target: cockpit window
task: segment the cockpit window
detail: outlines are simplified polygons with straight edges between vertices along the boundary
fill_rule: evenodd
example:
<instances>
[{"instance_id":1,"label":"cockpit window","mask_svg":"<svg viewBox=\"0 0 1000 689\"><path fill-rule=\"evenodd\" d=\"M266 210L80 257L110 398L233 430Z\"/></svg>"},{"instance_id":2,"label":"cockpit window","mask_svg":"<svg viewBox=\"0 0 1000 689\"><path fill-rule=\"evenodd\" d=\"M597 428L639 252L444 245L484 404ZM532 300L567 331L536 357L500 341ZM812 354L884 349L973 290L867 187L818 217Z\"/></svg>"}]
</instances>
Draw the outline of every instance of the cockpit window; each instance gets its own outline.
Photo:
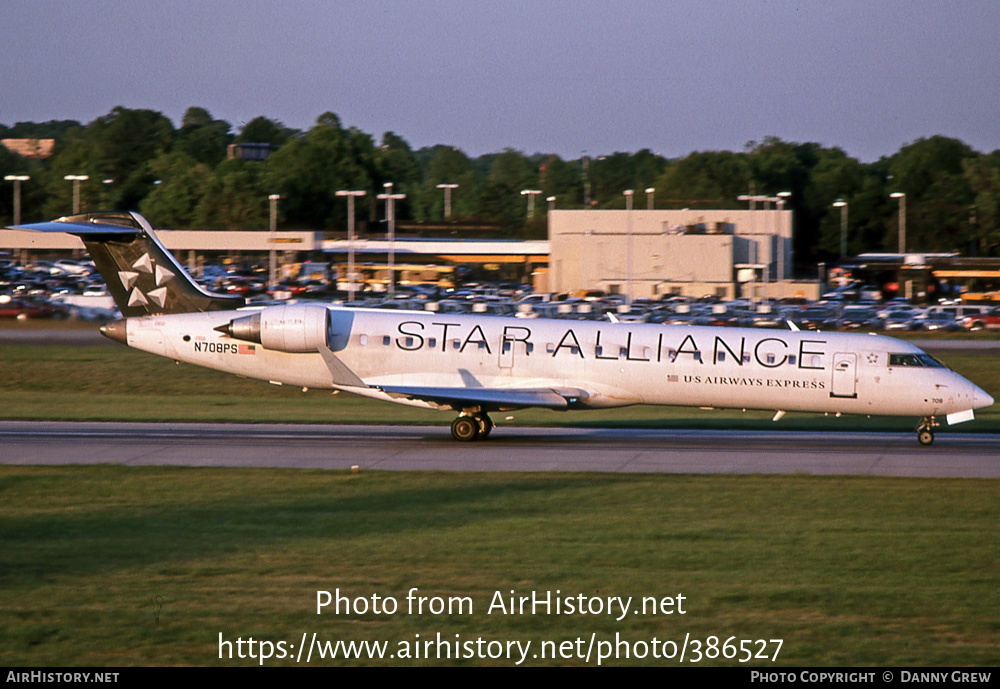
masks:
<instances>
[{"instance_id":1,"label":"cockpit window","mask_svg":"<svg viewBox=\"0 0 1000 689\"><path fill-rule=\"evenodd\" d=\"M889 366L923 367L940 368L945 366L929 355L921 353L922 354L889 354Z\"/></svg>"}]
</instances>

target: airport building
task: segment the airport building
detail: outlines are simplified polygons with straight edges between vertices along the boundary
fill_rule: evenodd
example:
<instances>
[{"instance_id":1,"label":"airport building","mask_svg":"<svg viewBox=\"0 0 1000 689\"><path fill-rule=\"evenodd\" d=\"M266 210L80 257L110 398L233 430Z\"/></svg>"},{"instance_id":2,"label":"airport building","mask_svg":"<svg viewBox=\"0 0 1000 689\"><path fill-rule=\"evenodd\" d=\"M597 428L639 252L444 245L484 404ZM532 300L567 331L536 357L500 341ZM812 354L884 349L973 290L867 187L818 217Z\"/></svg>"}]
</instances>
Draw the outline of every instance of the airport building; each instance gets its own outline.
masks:
<instances>
[{"instance_id":1,"label":"airport building","mask_svg":"<svg viewBox=\"0 0 1000 689\"><path fill-rule=\"evenodd\" d=\"M749 298L817 297L820 289L818 281L792 281L792 210L556 210L549 212L550 265L550 291L571 293L588 290L627 294L632 298L657 298L663 295L681 295L695 298L712 296L724 299Z\"/></svg>"}]
</instances>

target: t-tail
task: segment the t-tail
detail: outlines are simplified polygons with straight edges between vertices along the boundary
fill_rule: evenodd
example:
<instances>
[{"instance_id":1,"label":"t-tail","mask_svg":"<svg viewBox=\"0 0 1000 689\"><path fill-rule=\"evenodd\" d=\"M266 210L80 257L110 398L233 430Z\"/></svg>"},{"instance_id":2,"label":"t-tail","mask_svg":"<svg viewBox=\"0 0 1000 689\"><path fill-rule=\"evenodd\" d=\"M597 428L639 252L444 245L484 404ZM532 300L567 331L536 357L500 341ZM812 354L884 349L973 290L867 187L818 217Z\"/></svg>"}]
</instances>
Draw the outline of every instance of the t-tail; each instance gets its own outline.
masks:
<instances>
[{"instance_id":1,"label":"t-tail","mask_svg":"<svg viewBox=\"0 0 1000 689\"><path fill-rule=\"evenodd\" d=\"M158 240L147 220L135 212L95 212L64 217L48 222L18 226L12 229L67 233L80 237L103 278L123 317L236 309L246 304L244 297L209 292L197 284Z\"/></svg>"}]
</instances>

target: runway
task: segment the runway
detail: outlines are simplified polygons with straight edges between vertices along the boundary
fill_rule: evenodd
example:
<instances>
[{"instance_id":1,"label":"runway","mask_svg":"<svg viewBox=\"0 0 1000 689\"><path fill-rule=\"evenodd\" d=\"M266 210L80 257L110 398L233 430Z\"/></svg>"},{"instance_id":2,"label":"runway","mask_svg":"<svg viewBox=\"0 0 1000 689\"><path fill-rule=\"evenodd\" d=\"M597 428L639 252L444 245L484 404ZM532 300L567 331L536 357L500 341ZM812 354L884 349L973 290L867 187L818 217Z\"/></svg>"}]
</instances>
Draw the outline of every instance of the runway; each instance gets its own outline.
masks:
<instances>
[{"instance_id":1,"label":"runway","mask_svg":"<svg viewBox=\"0 0 1000 689\"><path fill-rule=\"evenodd\" d=\"M466 443L452 441L447 427L401 426L363 426L19 422L0 422L0 464L19 465L120 464L132 466L265 467L347 470L356 465L361 470L582 472L705 474L713 473L855 475L923 477L1000 478L1000 437L995 435L939 433L932 447L919 446L913 433L837 433L819 432L587 429L500 427L489 440Z\"/></svg>"}]
</instances>

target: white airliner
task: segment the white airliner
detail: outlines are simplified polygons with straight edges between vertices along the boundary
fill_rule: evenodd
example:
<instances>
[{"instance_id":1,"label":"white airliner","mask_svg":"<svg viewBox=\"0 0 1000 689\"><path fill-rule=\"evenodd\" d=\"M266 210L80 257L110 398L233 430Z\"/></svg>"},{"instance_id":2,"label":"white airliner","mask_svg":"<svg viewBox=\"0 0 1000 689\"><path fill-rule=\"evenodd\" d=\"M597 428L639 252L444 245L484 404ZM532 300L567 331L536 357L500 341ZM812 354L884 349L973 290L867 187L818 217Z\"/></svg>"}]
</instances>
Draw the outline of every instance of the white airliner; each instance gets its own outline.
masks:
<instances>
[{"instance_id":1,"label":"white airliner","mask_svg":"<svg viewBox=\"0 0 1000 689\"><path fill-rule=\"evenodd\" d=\"M918 417L918 442L929 446L941 415L951 424L972 420L975 410L993 405L992 396L909 343L878 335L599 322L509 318L345 308L318 303L245 306L242 298L210 293L199 287L160 243L145 219L134 213L90 213L17 228L81 236L124 317L103 326L101 332L119 343L161 356L265 381L319 389L337 389L377 399L459 412L450 429L455 440L485 439L494 427L488 413L532 407L560 410L607 408L639 404L770 410L777 421L788 411Z\"/></svg>"}]
</instances>

